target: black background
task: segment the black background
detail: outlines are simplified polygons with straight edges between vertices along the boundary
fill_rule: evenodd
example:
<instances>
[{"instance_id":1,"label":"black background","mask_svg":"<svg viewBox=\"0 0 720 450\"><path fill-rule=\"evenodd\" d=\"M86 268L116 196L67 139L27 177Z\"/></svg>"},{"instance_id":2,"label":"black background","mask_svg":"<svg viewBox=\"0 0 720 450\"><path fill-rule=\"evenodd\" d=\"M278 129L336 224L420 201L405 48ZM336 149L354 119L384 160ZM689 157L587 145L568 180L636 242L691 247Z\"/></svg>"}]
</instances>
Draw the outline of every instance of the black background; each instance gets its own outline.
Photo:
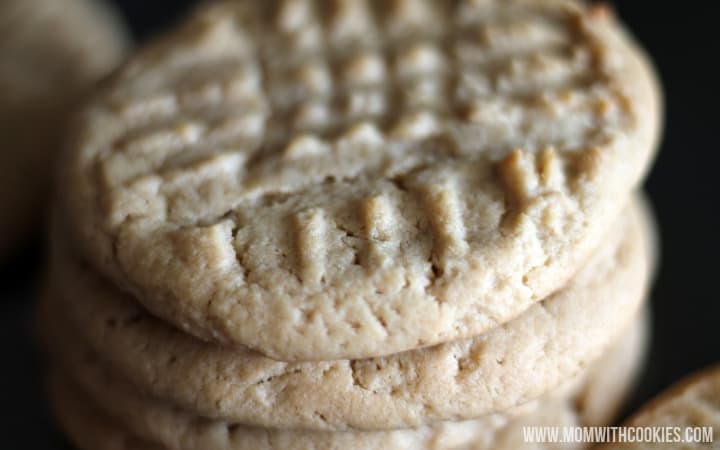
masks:
<instances>
[{"instance_id":1,"label":"black background","mask_svg":"<svg viewBox=\"0 0 720 450\"><path fill-rule=\"evenodd\" d=\"M663 81L666 103L666 127L662 148L645 187L656 209L662 240L662 260L652 296L654 318L652 348L644 374L627 409L632 409L685 374L720 361L720 306L718 290L720 282L720 221L717 183L720 178L718 138L720 134L719 94L720 76L716 59L720 53L718 1L656 1L620 0L615 2L615 8L653 58ZM44 243L40 238L0 265L0 384L2 391L0 448L64 449L68 448L54 431L47 416L42 383L42 366L30 336L30 313L42 274ZM195 2L179 0L116 0L139 43L170 25Z\"/></svg>"}]
</instances>

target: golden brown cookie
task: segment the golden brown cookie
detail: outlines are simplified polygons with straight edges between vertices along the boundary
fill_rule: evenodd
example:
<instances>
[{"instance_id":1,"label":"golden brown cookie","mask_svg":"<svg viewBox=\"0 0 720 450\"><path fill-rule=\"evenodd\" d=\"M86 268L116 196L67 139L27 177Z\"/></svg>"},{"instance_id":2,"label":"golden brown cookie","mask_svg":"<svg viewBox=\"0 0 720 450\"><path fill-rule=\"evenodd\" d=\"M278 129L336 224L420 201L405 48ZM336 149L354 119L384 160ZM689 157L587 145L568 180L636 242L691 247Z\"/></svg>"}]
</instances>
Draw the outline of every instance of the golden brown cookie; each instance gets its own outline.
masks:
<instances>
[{"instance_id":1,"label":"golden brown cookie","mask_svg":"<svg viewBox=\"0 0 720 450\"><path fill-rule=\"evenodd\" d=\"M82 372L74 371L79 377L74 382L58 371L53 377L53 388L66 391L53 396L61 424L77 413L78 403L84 408L100 408L99 417L108 417L105 422L113 423L128 436L140 436L148 442L162 442L166 448L181 449L306 450L310 449L371 450L382 448L393 450L493 449L544 448L569 448L561 445L532 446L523 441L523 426L573 426L585 424L603 425L609 422L633 381L634 374L644 353L647 315L641 315L615 344L580 377L565 384L543 398L514 408L510 411L491 414L478 419L461 422L444 422L414 429L361 432L335 432L263 429L201 418L141 394L128 384L119 380L95 358L88 358ZM83 442L96 439L89 431L87 436L76 437ZM68 391L77 398L72 401L62 400Z\"/></svg>"},{"instance_id":2,"label":"golden brown cookie","mask_svg":"<svg viewBox=\"0 0 720 450\"><path fill-rule=\"evenodd\" d=\"M281 361L371 358L478 335L512 319L565 284L599 244L647 168L655 148L660 110L655 80L642 53L610 13L569 0L457 1L275 0L259 2L221 1L197 10L186 22L133 57L84 111L59 178L61 214L84 257L157 315L201 339L253 350Z\"/></svg>"},{"instance_id":3,"label":"golden brown cookie","mask_svg":"<svg viewBox=\"0 0 720 450\"><path fill-rule=\"evenodd\" d=\"M202 415L266 427L320 429L381 429L419 426L432 421L470 418L505 409L545 394L550 388L575 375L598 357L632 320L644 297L649 266L643 223L637 208L629 208L606 236L605 242L567 286L511 321L476 338L461 340L383 357L365 359L286 363L276 361L249 350L224 348L195 339L148 315L133 299L99 279L93 272L80 266L59 244L53 262L52 288L48 297L45 329L49 350L76 365L82 364L81 348L85 345L140 389ZM59 233L54 243L63 244Z\"/></svg>"}]
</instances>

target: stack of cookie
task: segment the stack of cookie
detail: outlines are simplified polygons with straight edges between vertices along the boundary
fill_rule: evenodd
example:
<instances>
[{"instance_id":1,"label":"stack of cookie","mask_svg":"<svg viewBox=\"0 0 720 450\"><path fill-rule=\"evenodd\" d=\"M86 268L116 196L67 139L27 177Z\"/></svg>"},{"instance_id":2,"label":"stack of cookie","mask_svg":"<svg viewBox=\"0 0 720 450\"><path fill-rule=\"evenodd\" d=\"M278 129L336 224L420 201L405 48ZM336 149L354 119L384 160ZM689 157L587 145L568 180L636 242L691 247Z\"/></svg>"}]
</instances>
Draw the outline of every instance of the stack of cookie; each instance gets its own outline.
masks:
<instances>
[{"instance_id":1,"label":"stack of cookie","mask_svg":"<svg viewBox=\"0 0 720 450\"><path fill-rule=\"evenodd\" d=\"M53 360L52 399L59 422L79 448L256 449L445 449L519 448L527 425L605 424L609 422L629 385L643 350L644 327L642 305L654 252L647 215L633 193L649 165L657 141L659 107L655 81L643 55L606 8L556 0L421 1L299 0L260 2L228 0L201 7L180 27L139 51L96 93L79 118L59 173L50 282L40 312L42 334Z\"/></svg>"}]
</instances>

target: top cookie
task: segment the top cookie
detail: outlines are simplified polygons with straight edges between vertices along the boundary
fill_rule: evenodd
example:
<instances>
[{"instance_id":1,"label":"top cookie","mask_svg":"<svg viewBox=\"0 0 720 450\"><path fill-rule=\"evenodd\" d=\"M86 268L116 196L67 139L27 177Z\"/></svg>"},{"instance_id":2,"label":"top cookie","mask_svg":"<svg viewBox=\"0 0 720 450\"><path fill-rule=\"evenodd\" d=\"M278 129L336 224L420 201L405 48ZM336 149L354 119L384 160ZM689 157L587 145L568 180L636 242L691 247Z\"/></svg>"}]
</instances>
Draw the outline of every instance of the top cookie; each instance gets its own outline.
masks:
<instances>
[{"instance_id":1,"label":"top cookie","mask_svg":"<svg viewBox=\"0 0 720 450\"><path fill-rule=\"evenodd\" d=\"M19 240L37 228L44 198L51 183L51 172L70 110L96 81L115 68L127 50L129 41L124 29L112 10L103 1L75 0L1 0L0 8L0 209L3 213L0 223L0 259L19 245Z\"/></svg>"},{"instance_id":2,"label":"top cookie","mask_svg":"<svg viewBox=\"0 0 720 450\"><path fill-rule=\"evenodd\" d=\"M290 0L265 2L223 1L199 10L180 28L137 54L98 95L82 116L61 173L61 208L86 256L154 313L202 339L251 348L278 360L305 360L377 356L475 335L507 321L562 285L598 244L646 168L655 145L659 109L654 80L643 57L606 10L564 1L329 1Z\"/></svg>"}]
</instances>

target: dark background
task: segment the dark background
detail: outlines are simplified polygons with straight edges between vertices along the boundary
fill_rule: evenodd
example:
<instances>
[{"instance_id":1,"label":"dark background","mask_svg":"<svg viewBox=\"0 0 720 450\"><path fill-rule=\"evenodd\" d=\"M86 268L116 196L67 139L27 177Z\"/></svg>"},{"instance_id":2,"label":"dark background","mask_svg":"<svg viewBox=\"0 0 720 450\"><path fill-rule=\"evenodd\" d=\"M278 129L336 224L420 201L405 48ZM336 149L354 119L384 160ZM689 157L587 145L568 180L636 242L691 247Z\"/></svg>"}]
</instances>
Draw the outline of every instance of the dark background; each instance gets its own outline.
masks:
<instances>
[{"instance_id":1,"label":"dark background","mask_svg":"<svg viewBox=\"0 0 720 450\"><path fill-rule=\"evenodd\" d=\"M720 54L718 1L663 1L617 0L614 8L653 57L664 84L666 104L666 127L662 148L645 187L656 209L662 240L662 261L651 299L654 315L652 349L643 375L626 412L631 410L679 378L695 370L720 361L720 305L719 296L720 221L717 183L720 176L718 161L720 71L715 60ZM47 416L42 383L42 367L30 336L30 313L43 268L44 243L34 242L0 265L0 385L3 389L0 434L0 448L65 449L69 448L53 429ZM139 43L171 24L196 2L185 0L115 0Z\"/></svg>"}]
</instances>

